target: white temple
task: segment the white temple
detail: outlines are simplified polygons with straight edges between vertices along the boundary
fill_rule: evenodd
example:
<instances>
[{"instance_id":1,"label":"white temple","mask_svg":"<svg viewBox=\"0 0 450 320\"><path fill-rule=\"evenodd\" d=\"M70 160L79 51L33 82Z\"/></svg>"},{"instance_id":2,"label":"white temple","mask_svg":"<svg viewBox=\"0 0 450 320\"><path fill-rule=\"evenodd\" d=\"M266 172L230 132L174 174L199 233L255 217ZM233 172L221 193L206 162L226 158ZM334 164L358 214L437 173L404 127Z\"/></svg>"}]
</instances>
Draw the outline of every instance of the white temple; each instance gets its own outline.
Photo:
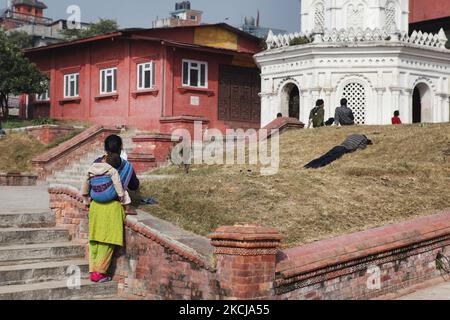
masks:
<instances>
[{"instance_id":1,"label":"white temple","mask_svg":"<svg viewBox=\"0 0 450 320\"><path fill-rule=\"evenodd\" d=\"M348 98L349 106L354 110L357 124L390 124L394 111L399 110L403 123L437 123L450 121L449 103L450 91L450 51L445 48L447 39L443 30L436 34L430 34L414 31L409 34L409 0L301 0L301 33L274 36L270 33L267 40L267 50L256 55L255 59L261 69L262 88L261 119L263 127L275 119L278 113L288 116L299 118L302 122L307 123L310 110L314 107L317 99L325 100L326 119L334 116L334 111L342 97ZM294 45L298 38L306 39L306 44Z\"/></svg>"}]
</instances>

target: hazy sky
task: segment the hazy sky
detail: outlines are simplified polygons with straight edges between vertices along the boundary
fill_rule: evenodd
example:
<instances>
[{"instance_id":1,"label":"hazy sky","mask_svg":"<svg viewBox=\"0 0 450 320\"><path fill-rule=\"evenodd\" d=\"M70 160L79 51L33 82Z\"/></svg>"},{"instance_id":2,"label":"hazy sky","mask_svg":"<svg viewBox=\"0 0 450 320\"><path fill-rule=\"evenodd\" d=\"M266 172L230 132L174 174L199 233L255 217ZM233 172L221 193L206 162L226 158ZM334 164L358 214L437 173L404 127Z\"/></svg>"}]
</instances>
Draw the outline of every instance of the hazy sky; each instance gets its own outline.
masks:
<instances>
[{"instance_id":1,"label":"hazy sky","mask_svg":"<svg viewBox=\"0 0 450 320\"><path fill-rule=\"evenodd\" d=\"M152 22L157 16L161 18L169 16L169 11L173 11L176 0L41 0L49 7L46 11L46 16L55 19L60 19L69 17L66 11L68 6L74 4L80 6L82 15L82 22L88 22L95 21L99 18L116 18L121 27L150 27ZM300 18L299 12L300 8L299 0L191 0L192 9L200 10L204 12L204 21L208 23L226 22L234 26L238 26L242 23L244 16L256 16L258 8L260 12L261 25L274 28L283 29L292 32L299 30ZM4 7L7 0L1 0Z\"/></svg>"}]
</instances>

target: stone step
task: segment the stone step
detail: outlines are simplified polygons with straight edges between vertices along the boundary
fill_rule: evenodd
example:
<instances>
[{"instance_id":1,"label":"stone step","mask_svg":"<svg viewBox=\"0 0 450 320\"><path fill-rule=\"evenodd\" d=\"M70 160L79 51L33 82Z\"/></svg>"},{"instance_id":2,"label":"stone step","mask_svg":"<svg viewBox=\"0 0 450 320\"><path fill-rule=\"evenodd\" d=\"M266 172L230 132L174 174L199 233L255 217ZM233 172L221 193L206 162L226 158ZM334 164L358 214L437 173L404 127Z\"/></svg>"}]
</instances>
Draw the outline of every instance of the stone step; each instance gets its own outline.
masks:
<instances>
[{"instance_id":1,"label":"stone step","mask_svg":"<svg viewBox=\"0 0 450 320\"><path fill-rule=\"evenodd\" d=\"M4 286L0 287L0 300L87 300L112 297L117 295L118 284L116 282L100 283L93 283L88 280L81 280L81 285L79 289L75 288L71 290L67 285L67 280L61 281L52 281L32 284L28 284L8 286Z\"/></svg>"},{"instance_id":2,"label":"stone step","mask_svg":"<svg viewBox=\"0 0 450 320\"><path fill-rule=\"evenodd\" d=\"M48 243L63 242L70 241L70 236L68 231L64 229L50 228L6 228L4 229L0 229L0 247L2 246L18 244L27 244Z\"/></svg>"},{"instance_id":3,"label":"stone step","mask_svg":"<svg viewBox=\"0 0 450 320\"><path fill-rule=\"evenodd\" d=\"M42 244L19 245L4 247L0 247L0 263L4 264L12 264L23 260L42 259L72 259L83 258L85 254L85 248L83 245L66 242L60 242L62 243Z\"/></svg>"},{"instance_id":4,"label":"stone step","mask_svg":"<svg viewBox=\"0 0 450 320\"><path fill-rule=\"evenodd\" d=\"M70 274L73 274L73 270L68 268L76 266L80 268L81 276L83 279L87 279L89 275L89 265L87 261L79 259L80 260L49 261L16 265L12 265L0 266L0 286L9 285L17 285L35 283L46 281L61 281L67 279Z\"/></svg>"},{"instance_id":5,"label":"stone step","mask_svg":"<svg viewBox=\"0 0 450 320\"><path fill-rule=\"evenodd\" d=\"M5 212L7 213L0 213L0 228L28 228L47 227L51 227L55 225L55 218L53 214L49 212L23 213L10 212L12 213Z\"/></svg>"}]
</instances>

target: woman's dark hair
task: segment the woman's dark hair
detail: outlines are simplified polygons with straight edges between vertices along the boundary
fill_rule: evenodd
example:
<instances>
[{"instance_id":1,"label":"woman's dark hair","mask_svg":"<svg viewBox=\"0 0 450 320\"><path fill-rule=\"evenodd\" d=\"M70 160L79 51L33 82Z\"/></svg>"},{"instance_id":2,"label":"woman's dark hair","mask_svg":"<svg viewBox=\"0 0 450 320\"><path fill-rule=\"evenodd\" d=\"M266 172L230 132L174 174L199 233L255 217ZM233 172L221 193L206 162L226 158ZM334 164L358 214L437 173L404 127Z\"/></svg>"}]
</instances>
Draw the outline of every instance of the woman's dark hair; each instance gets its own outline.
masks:
<instances>
[{"instance_id":1,"label":"woman's dark hair","mask_svg":"<svg viewBox=\"0 0 450 320\"><path fill-rule=\"evenodd\" d=\"M348 102L347 99L343 98L340 102L341 106L347 106Z\"/></svg>"},{"instance_id":2,"label":"woman's dark hair","mask_svg":"<svg viewBox=\"0 0 450 320\"><path fill-rule=\"evenodd\" d=\"M121 137L120 137L116 135L111 135L107 137L105 141L105 151L108 153L112 153L121 154L123 143Z\"/></svg>"},{"instance_id":3,"label":"woman's dark hair","mask_svg":"<svg viewBox=\"0 0 450 320\"><path fill-rule=\"evenodd\" d=\"M399 111L395 111L394 114L394 116L398 117L399 115L400 117L400 112Z\"/></svg>"},{"instance_id":4,"label":"woman's dark hair","mask_svg":"<svg viewBox=\"0 0 450 320\"><path fill-rule=\"evenodd\" d=\"M106 163L107 163L113 167L113 168L118 169L120 168L122 161L121 163L121 158L119 154L115 153L108 153L108 154L106 157Z\"/></svg>"},{"instance_id":5,"label":"woman's dark hair","mask_svg":"<svg viewBox=\"0 0 450 320\"><path fill-rule=\"evenodd\" d=\"M316 106L318 107L324 105L324 100L320 99L316 101Z\"/></svg>"}]
</instances>

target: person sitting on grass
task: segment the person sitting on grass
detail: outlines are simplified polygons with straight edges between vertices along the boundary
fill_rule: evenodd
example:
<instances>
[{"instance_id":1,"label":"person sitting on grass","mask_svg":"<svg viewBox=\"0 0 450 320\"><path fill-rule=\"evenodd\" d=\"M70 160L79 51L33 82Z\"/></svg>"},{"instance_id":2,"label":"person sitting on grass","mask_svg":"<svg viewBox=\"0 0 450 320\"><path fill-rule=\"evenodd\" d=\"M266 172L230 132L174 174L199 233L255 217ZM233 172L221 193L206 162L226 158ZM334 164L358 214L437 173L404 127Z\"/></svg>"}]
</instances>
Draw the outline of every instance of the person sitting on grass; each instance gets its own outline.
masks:
<instances>
[{"instance_id":1,"label":"person sitting on grass","mask_svg":"<svg viewBox=\"0 0 450 320\"><path fill-rule=\"evenodd\" d=\"M402 122L400 118L400 113L399 111L395 111L394 114L394 116L391 121L392 121L392 125L401 125L402 123Z\"/></svg>"},{"instance_id":2,"label":"person sitting on grass","mask_svg":"<svg viewBox=\"0 0 450 320\"><path fill-rule=\"evenodd\" d=\"M335 147L328 152L324 155L312 161L305 166L306 169L317 169L328 165L340 158L347 153L351 153L357 150L364 149L369 145L373 144L371 140L364 135L358 134L353 134L348 137L341 145Z\"/></svg>"},{"instance_id":3,"label":"person sitting on grass","mask_svg":"<svg viewBox=\"0 0 450 320\"><path fill-rule=\"evenodd\" d=\"M340 103L341 105L340 107L336 108L335 115L335 120L334 124L338 126L340 125L343 126L347 126L354 125L355 123L354 119L355 120L353 112L348 106L348 102L347 99L343 98Z\"/></svg>"},{"instance_id":4,"label":"person sitting on grass","mask_svg":"<svg viewBox=\"0 0 450 320\"><path fill-rule=\"evenodd\" d=\"M310 113L309 120L308 128L312 127L313 125L313 128L323 127L324 125L324 118L325 114L324 107L324 100L320 99L316 101L316 107L313 108Z\"/></svg>"},{"instance_id":5,"label":"person sitting on grass","mask_svg":"<svg viewBox=\"0 0 450 320\"><path fill-rule=\"evenodd\" d=\"M2 124L0 120L0 139L6 136L6 132L2 129Z\"/></svg>"}]
</instances>

